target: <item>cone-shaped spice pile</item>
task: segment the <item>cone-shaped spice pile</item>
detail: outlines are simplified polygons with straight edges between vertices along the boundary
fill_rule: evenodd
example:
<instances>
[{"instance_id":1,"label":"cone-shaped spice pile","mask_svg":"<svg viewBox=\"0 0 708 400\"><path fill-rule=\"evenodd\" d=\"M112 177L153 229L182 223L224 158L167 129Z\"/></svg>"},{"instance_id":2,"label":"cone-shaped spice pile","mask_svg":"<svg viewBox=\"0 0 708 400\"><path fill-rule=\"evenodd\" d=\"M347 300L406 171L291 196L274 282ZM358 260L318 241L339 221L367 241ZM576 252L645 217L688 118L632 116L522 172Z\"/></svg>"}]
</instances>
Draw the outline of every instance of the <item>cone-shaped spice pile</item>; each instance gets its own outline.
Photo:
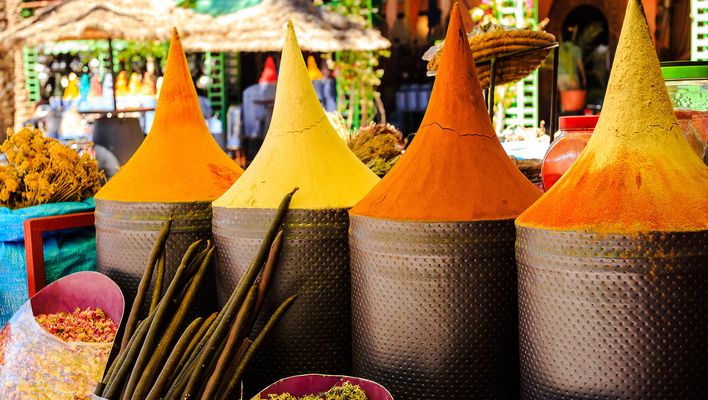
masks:
<instances>
[{"instance_id":1,"label":"cone-shaped spice pile","mask_svg":"<svg viewBox=\"0 0 708 400\"><path fill-rule=\"evenodd\" d=\"M259 79L259 83L262 84L276 83L278 78L276 69L275 62L272 56L269 56L266 60L265 66Z\"/></svg>"},{"instance_id":2,"label":"cone-shaped spice pile","mask_svg":"<svg viewBox=\"0 0 708 400\"><path fill-rule=\"evenodd\" d=\"M522 398L569 399L636 399L707 398L708 382L705 378L708 353L704 338L708 320L705 310L708 286L708 169L692 151L676 122L640 0L629 1L602 113L592 138L578 160L547 194L518 218L518 248Z\"/></svg>"},{"instance_id":3,"label":"cone-shaped spice pile","mask_svg":"<svg viewBox=\"0 0 708 400\"><path fill-rule=\"evenodd\" d=\"M148 263L152 245L165 221L171 219L173 228L165 246L165 278L168 282L173 276L187 247L198 239L211 240L211 202L229 188L242 173L238 165L222 152L208 130L200 110L196 93L179 37L174 30L170 46L165 75L151 131L131 159L96 195L96 218L98 270L114 279L121 287L129 303L133 300L141 277ZM210 287L200 299L200 308L205 312L216 306L214 281L210 278Z\"/></svg>"},{"instance_id":4,"label":"cone-shaped spice pile","mask_svg":"<svg viewBox=\"0 0 708 400\"><path fill-rule=\"evenodd\" d=\"M167 202L212 201L232 185L242 172L238 165L223 152L210 134L203 118L179 36L175 30L172 37L164 79L151 130L144 142L129 161L96 195L96 199L130 202Z\"/></svg>"},{"instance_id":5,"label":"cone-shaped spice pile","mask_svg":"<svg viewBox=\"0 0 708 400\"><path fill-rule=\"evenodd\" d=\"M262 238L283 195L297 187L285 224L285 241L279 264L266 308L274 308L295 290L299 296L296 303L271 337L254 364L251 377L246 379L247 392L252 393L280 378L315 371L322 373L345 374L351 369L350 290L348 234L348 209L363 197L378 181L378 177L361 163L338 136L329 122L317 98L292 26L288 24L280 69L273 116L264 144L246 172L223 196L214 202L214 236L218 246L217 277L219 298L223 301L246 269L258 246L257 238Z\"/></svg>"},{"instance_id":6,"label":"cone-shaped spice pile","mask_svg":"<svg viewBox=\"0 0 708 400\"><path fill-rule=\"evenodd\" d=\"M323 78L323 75L314 57L315 56L310 55L307 59L307 67L310 80L319 80Z\"/></svg>"},{"instance_id":7,"label":"cone-shaped spice pile","mask_svg":"<svg viewBox=\"0 0 708 400\"><path fill-rule=\"evenodd\" d=\"M378 177L356 158L336 133L327 118L311 83L306 66L291 24L289 24L281 61L281 66L272 120L264 143L246 172L224 195L214 202L214 207L245 208L276 208L284 194L296 187L300 188L291 205L294 209L316 209L349 208L362 198L378 181Z\"/></svg>"},{"instance_id":8,"label":"cone-shaped spice pile","mask_svg":"<svg viewBox=\"0 0 708 400\"><path fill-rule=\"evenodd\" d=\"M690 157L690 148L675 118L660 69L653 44L649 37L641 7L632 0L626 14L625 21L600 119L586 148L575 163L548 193L518 219L519 225L551 229L585 230L599 232L692 231L708 229L708 168L696 157Z\"/></svg>"},{"instance_id":9,"label":"cone-shaped spice pile","mask_svg":"<svg viewBox=\"0 0 708 400\"><path fill-rule=\"evenodd\" d=\"M440 66L428 107L415 139L399 162L369 194L352 209L352 214L401 220L450 221L494 220L515 218L540 196L539 191L524 177L505 152L495 133L484 102L471 52L464 38L464 32L452 19L446 41L445 64Z\"/></svg>"},{"instance_id":10,"label":"cone-shaped spice pile","mask_svg":"<svg viewBox=\"0 0 708 400\"><path fill-rule=\"evenodd\" d=\"M515 231L513 219L540 196L540 192L520 173L503 150L489 119L471 52L467 43L459 5L454 5L440 65L427 111L416 138L398 163L370 193L352 209L351 229L354 374L378 381L390 389L395 398L405 400L443 398L518 398L517 307L514 250Z\"/></svg>"}]
</instances>

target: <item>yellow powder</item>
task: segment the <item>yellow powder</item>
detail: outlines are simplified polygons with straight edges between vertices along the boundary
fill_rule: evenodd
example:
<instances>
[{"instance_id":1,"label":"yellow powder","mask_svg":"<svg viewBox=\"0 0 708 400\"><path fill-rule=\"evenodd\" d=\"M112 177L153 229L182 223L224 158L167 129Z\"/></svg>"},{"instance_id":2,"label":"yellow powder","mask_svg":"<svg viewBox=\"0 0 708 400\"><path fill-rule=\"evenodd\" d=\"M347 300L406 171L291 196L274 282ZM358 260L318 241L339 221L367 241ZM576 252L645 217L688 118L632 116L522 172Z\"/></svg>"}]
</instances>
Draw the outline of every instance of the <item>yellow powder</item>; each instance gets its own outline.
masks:
<instances>
[{"instance_id":1,"label":"yellow powder","mask_svg":"<svg viewBox=\"0 0 708 400\"><path fill-rule=\"evenodd\" d=\"M314 57L315 56L310 55L307 59L307 64L308 74L310 78L310 80L319 80L323 78L323 75Z\"/></svg>"},{"instance_id":2,"label":"yellow powder","mask_svg":"<svg viewBox=\"0 0 708 400\"><path fill-rule=\"evenodd\" d=\"M217 207L240 208L277 208L284 195L296 187L300 187L291 204L291 208L302 209L347 208L352 206L359 200L378 182L379 178L358 160L336 133L328 120L316 95L302 56L292 24L288 23L287 32L282 57L272 121L263 146L245 173L225 194L212 204Z\"/></svg>"},{"instance_id":3,"label":"yellow powder","mask_svg":"<svg viewBox=\"0 0 708 400\"><path fill-rule=\"evenodd\" d=\"M226 191L243 172L219 147L208 130L202 115L180 40L175 29L172 37L164 80L150 133L130 160L96 195L96 199L131 202L171 202L212 201Z\"/></svg>"},{"instance_id":4,"label":"yellow powder","mask_svg":"<svg viewBox=\"0 0 708 400\"><path fill-rule=\"evenodd\" d=\"M696 231L708 229L708 169L692 150L682 133L675 118L643 11L639 0L631 0L628 5L601 117L590 141L578 160L546 194L517 219L518 225L554 229L625 233L653 231Z\"/></svg>"}]
</instances>

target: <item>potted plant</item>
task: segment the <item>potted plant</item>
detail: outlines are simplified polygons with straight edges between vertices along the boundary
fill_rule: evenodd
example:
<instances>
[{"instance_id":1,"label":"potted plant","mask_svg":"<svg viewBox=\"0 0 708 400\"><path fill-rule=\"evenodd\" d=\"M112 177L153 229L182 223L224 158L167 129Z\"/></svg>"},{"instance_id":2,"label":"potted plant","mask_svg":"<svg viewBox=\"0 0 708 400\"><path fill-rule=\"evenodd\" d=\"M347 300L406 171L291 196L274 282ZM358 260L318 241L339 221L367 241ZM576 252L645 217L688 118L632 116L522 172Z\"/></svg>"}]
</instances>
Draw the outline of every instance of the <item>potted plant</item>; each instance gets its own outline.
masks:
<instances>
[{"instance_id":1,"label":"potted plant","mask_svg":"<svg viewBox=\"0 0 708 400\"><path fill-rule=\"evenodd\" d=\"M601 23L594 22L589 24L581 29L577 26L569 27L570 40L565 40L560 44L559 53L558 88L560 94L561 108L563 112L574 112L582 110L586 106L587 90L587 83L584 54L590 54L596 46L596 40L602 33L604 29Z\"/></svg>"},{"instance_id":2,"label":"potted plant","mask_svg":"<svg viewBox=\"0 0 708 400\"><path fill-rule=\"evenodd\" d=\"M563 112L573 112L582 110L585 106L587 93L586 88L586 79L583 61L582 48L576 41L577 37L577 27L572 27L572 39L563 41L560 45L559 51L558 84L558 89L560 94L561 108Z\"/></svg>"}]
</instances>

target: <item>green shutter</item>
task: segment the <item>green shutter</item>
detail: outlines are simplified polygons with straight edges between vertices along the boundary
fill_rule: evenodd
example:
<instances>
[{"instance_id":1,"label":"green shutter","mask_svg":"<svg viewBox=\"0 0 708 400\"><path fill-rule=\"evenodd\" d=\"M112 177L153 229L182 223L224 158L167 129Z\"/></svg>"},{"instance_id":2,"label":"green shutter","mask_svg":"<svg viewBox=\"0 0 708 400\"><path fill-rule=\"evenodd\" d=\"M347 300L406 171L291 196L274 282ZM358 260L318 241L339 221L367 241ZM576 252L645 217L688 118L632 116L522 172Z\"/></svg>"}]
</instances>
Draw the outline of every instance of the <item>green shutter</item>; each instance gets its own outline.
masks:
<instances>
[{"instance_id":1,"label":"green shutter","mask_svg":"<svg viewBox=\"0 0 708 400\"><path fill-rule=\"evenodd\" d=\"M695 61L703 61L708 60L708 0L691 0L691 59Z\"/></svg>"},{"instance_id":2,"label":"green shutter","mask_svg":"<svg viewBox=\"0 0 708 400\"><path fill-rule=\"evenodd\" d=\"M213 111L218 112L219 118L222 122L224 127L226 126L226 112L228 101L226 91L226 74L225 55L223 52L217 53L206 52L205 59L207 69L206 73L210 78L210 84L207 90L208 95Z\"/></svg>"},{"instance_id":3,"label":"green shutter","mask_svg":"<svg viewBox=\"0 0 708 400\"><path fill-rule=\"evenodd\" d=\"M32 102L38 102L41 98L41 90L37 72L35 68L37 65L37 60L38 52L36 48L24 47L23 50L23 69L25 77L25 83L29 99Z\"/></svg>"},{"instance_id":4,"label":"green shutter","mask_svg":"<svg viewBox=\"0 0 708 400\"><path fill-rule=\"evenodd\" d=\"M536 71L524 79L514 84L516 87L516 95L513 104L506 111L504 121L504 125L501 131L511 126L538 127L538 71ZM522 27L526 6L524 0L505 0L499 10L499 19L512 15L515 19L517 27ZM536 22L538 18L537 2L534 2L534 14Z\"/></svg>"}]
</instances>

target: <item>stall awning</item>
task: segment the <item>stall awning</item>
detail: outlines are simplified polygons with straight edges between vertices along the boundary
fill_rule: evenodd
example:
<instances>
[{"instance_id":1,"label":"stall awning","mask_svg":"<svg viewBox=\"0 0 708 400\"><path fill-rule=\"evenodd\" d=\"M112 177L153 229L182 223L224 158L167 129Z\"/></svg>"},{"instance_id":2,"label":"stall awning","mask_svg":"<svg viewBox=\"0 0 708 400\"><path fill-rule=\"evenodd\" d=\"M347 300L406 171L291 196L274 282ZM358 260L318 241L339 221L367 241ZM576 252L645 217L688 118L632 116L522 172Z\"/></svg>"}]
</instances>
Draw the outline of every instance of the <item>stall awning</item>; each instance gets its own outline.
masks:
<instances>
[{"instance_id":1,"label":"stall awning","mask_svg":"<svg viewBox=\"0 0 708 400\"><path fill-rule=\"evenodd\" d=\"M315 7L310 0L264 0L255 5L230 14L220 16L214 19L214 23L199 30L192 32L184 40L185 47L199 51L245 51L249 52L280 51L283 45L283 28L288 20L293 21L302 49L310 51L327 52L346 50L375 50L388 48L392 44L377 30L368 28L351 19L321 7Z\"/></svg>"},{"instance_id":2,"label":"stall awning","mask_svg":"<svg viewBox=\"0 0 708 400\"><path fill-rule=\"evenodd\" d=\"M82 39L122 39L134 41L164 41L169 40L173 26L177 28L184 37L196 30L213 23L213 19L210 15L200 14L188 9L177 7L170 1L158 0L66 0L38 10L34 16L23 21L12 29L0 35L0 43L5 46L34 45L49 42Z\"/></svg>"}]
</instances>

